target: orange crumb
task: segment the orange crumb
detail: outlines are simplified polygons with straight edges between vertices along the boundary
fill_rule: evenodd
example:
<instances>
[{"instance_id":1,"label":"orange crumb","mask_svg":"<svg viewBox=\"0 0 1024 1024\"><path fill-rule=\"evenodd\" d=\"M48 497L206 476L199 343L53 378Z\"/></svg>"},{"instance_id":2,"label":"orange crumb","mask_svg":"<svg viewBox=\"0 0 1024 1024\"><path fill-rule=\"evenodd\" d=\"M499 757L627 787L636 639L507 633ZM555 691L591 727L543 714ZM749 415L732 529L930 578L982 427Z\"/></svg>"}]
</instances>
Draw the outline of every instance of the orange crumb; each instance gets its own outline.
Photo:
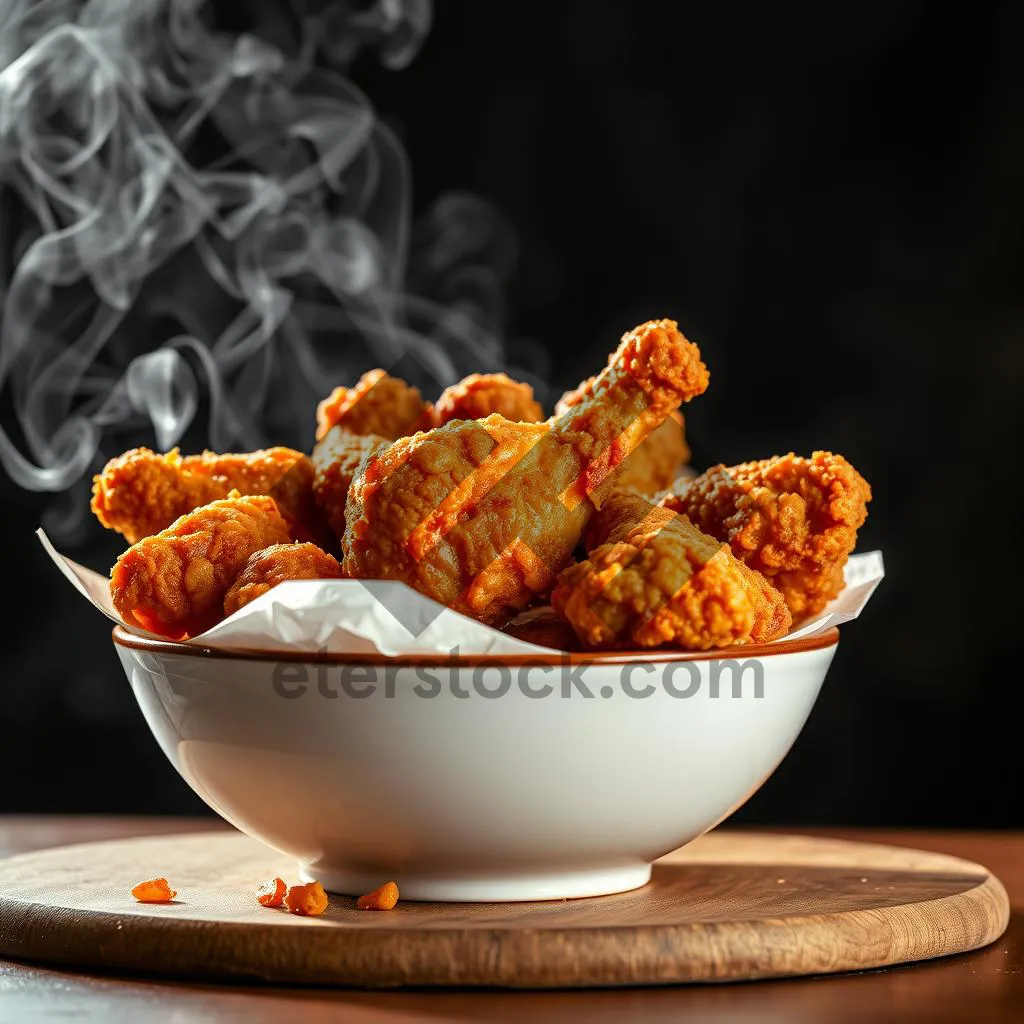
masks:
<instances>
[{"instance_id":1,"label":"orange crumb","mask_svg":"<svg viewBox=\"0 0 1024 1024\"><path fill-rule=\"evenodd\" d=\"M390 881L369 893L359 897L357 901L357 907L362 910L391 910L397 905L399 898L399 890L396 882Z\"/></svg>"},{"instance_id":2,"label":"orange crumb","mask_svg":"<svg viewBox=\"0 0 1024 1024\"><path fill-rule=\"evenodd\" d=\"M257 891L257 900L263 907L280 907L283 903L287 887L283 879L277 877L260 885Z\"/></svg>"},{"instance_id":3,"label":"orange crumb","mask_svg":"<svg viewBox=\"0 0 1024 1024\"><path fill-rule=\"evenodd\" d=\"M154 903L167 902L174 899L177 894L176 890L171 889L166 879L162 877L140 882L130 890L136 901L144 903Z\"/></svg>"},{"instance_id":4,"label":"orange crumb","mask_svg":"<svg viewBox=\"0 0 1024 1024\"><path fill-rule=\"evenodd\" d=\"M296 914L306 916L317 916L323 913L328 904L328 898L321 884L317 880L304 885L297 885L289 887L284 897L284 902L290 912Z\"/></svg>"}]
</instances>

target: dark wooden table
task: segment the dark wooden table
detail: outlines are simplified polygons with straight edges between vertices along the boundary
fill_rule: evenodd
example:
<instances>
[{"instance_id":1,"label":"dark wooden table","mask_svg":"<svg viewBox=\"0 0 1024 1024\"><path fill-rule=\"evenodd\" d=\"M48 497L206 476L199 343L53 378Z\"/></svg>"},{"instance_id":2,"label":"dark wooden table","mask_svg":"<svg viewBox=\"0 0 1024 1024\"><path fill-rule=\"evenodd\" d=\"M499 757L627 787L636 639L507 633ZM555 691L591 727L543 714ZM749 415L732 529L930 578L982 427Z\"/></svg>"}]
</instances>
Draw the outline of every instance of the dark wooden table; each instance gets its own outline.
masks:
<instances>
[{"instance_id":1,"label":"dark wooden table","mask_svg":"<svg viewBox=\"0 0 1024 1024\"><path fill-rule=\"evenodd\" d=\"M810 1021L845 1022L876 1018L886 1022L1018 1022L1024 1020L1024 834L807 829L808 833L926 848L981 862L994 871L1007 887L1014 908L1009 930L1001 940L981 951L915 965L849 975L726 985L598 991L544 992L415 991L383 992L208 985L64 971L0 960L0 1020L72 1019L76 1021L235 1021L297 1024L342 1019L360 1024L403 1024L414 1021L584 1020L594 1022L694 1020L738 1024L802 1024ZM176 819L0 818L0 856L64 843L217 827L216 823Z\"/></svg>"}]
</instances>

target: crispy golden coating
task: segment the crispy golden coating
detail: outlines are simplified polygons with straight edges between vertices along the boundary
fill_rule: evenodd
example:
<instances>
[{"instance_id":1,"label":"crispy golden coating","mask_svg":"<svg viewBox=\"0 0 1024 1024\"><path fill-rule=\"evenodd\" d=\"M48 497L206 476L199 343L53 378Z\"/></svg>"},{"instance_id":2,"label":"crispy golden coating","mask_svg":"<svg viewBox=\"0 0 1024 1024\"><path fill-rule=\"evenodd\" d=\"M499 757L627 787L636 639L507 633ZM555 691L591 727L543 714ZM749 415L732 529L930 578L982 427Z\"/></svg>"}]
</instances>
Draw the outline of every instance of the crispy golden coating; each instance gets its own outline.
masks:
<instances>
[{"instance_id":1,"label":"crispy golden coating","mask_svg":"<svg viewBox=\"0 0 1024 1024\"><path fill-rule=\"evenodd\" d=\"M350 485L361 462L369 454L390 443L377 435L360 436L352 434L340 426L334 426L314 447L312 459L314 470L313 491L315 500L336 537L340 538L345 531L345 506Z\"/></svg>"},{"instance_id":2,"label":"crispy golden coating","mask_svg":"<svg viewBox=\"0 0 1024 1024\"><path fill-rule=\"evenodd\" d=\"M400 894L397 883L392 880L369 892L358 897L356 906L360 910L383 911L392 911L399 901Z\"/></svg>"},{"instance_id":3,"label":"crispy golden coating","mask_svg":"<svg viewBox=\"0 0 1024 1024\"><path fill-rule=\"evenodd\" d=\"M611 490L629 490L639 494L652 496L667 489L678 478L682 466L689 461L691 454L685 438L684 420L681 413L677 412L666 419L637 447L607 482L598 496L598 505ZM590 393L595 377L584 381L574 389L563 394L556 406L555 415L561 416Z\"/></svg>"},{"instance_id":4,"label":"crispy golden coating","mask_svg":"<svg viewBox=\"0 0 1024 1024\"><path fill-rule=\"evenodd\" d=\"M640 534L627 541L599 546L587 559L564 570L552 595L553 607L570 622L582 643L592 648L631 647L653 647L669 644L687 649L704 650L730 646L748 639L753 622L753 611L738 574L722 555L724 548L691 528Z\"/></svg>"},{"instance_id":5,"label":"crispy golden coating","mask_svg":"<svg viewBox=\"0 0 1024 1024\"><path fill-rule=\"evenodd\" d=\"M551 434L575 445L588 460L585 473L578 480L580 492L591 496L610 475L665 419L678 410L679 405L704 392L709 384L709 375L697 348L680 333L674 320L647 321L624 335L619 347L609 358L608 365L591 386L588 397L554 423Z\"/></svg>"},{"instance_id":6,"label":"crispy golden coating","mask_svg":"<svg viewBox=\"0 0 1024 1024\"><path fill-rule=\"evenodd\" d=\"M751 628L750 640L754 643L768 642L783 637L789 633L793 623L793 619L782 593L763 575L738 558L733 564L744 580L754 612L754 621Z\"/></svg>"},{"instance_id":7,"label":"crispy golden coating","mask_svg":"<svg viewBox=\"0 0 1024 1024\"><path fill-rule=\"evenodd\" d=\"M730 545L735 555L764 576L781 591L795 622L819 611L844 587L843 569L856 543L857 530L865 522L871 487L844 457L818 450L809 458L786 455L730 467L716 466L694 479L680 482L661 502L665 507L688 516L703 531Z\"/></svg>"},{"instance_id":8,"label":"crispy golden coating","mask_svg":"<svg viewBox=\"0 0 1024 1024\"><path fill-rule=\"evenodd\" d=\"M557 478L568 486L579 463L566 445L540 445L549 434L546 424L512 424L496 415L477 421L455 421L437 429L398 440L368 459L348 490L342 566L354 578L400 579L436 600L487 621L499 621L506 607L519 607L519 599L550 585L546 561L560 559L563 546L571 549L585 521L587 502L577 502L575 515L562 508L562 517L549 515L547 506L558 497L548 481ZM518 537L525 530L526 544Z\"/></svg>"},{"instance_id":9,"label":"crispy golden coating","mask_svg":"<svg viewBox=\"0 0 1024 1024\"><path fill-rule=\"evenodd\" d=\"M367 459L348 492L342 566L349 577L399 579L446 605L491 624L505 620L552 586L556 575L568 563L593 507L589 497L646 435L683 402L706 390L708 375L696 347L685 339L672 321L654 321L629 331L587 397L558 419L536 424L510 422L497 414L478 421L455 421L431 431L398 440Z\"/></svg>"},{"instance_id":10,"label":"crispy golden coating","mask_svg":"<svg viewBox=\"0 0 1024 1024\"><path fill-rule=\"evenodd\" d=\"M108 462L102 472L94 477L91 509L104 527L118 531L131 543L159 532L180 516L199 506L225 496L227 491L221 492L218 483L209 476L188 471L177 448L163 455L142 447L130 450Z\"/></svg>"},{"instance_id":11,"label":"crispy golden coating","mask_svg":"<svg viewBox=\"0 0 1024 1024\"><path fill-rule=\"evenodd\" d=\"M289 912L303 916L319 916L329 907L329 899L321 883L315 880L304 884L298 884L288 887L284 897L284 903Z\"/></svg>"},{"instance_id":12,"label":"crispy golden coating","mask_svg":"<svg viewBox=\"0 0 1024 1024\"><path fill-rule=\"evenodd\" d=\"M131 894L140 903L165 903L173 900L177 896L177 891L171 888L166 878L162 877L157 877L139 883L132 887Z\"/></svg>"},{"instance_id":13,"label":"crispy golden coating","mask_svg":"<svg viewBox=\"0 0 1024 1024\"><path fill-rule=\"evenodd\" d=\"M673 417L669 417L641 443L615 474L612 485L617 488L631 491L643 495L652 496L664 490L678 477L682 467L690 456L683 426Z\"/></svg>"},{"instance_id":14,"label":"crispy golden coating","mask_svg":"<svg viewBox=\"0 0 1024 1024\"><path fill-rule=\"evenodd\" d=\"M318 405L316 440L321 440L332 427L340 424L350 433L358 435L376 435L390 440L432 426L432 411L417 389L379 369L374 369L364 374L353 388L338 387Z\"/></svg>"},{"instance_id":15,"label":"crispy golden coating","mask_svg":"<svg viewBox=\"0 0 1024 1024\"><path fill-rule=\"evenodd\" d=\"M230 615L279 584L289 580L342 578L341 566L334 557L313 543L274 544L256 552L248 558L241 572L225 594L223 605L225 617Z\"/></svg>"},{"instance_id":16,"label":"crispy golden coating","mask_svg":"<svg viewBox=\"0 0 1024 1024\"><path fill-rule=\"evenodd\" d=\"M225 594L254 552L290 540L288 526L271 496L234 496L200 507L179 518L169 528L134 544L119 557L111 572L111 593L115 607L125 622L174 639L197 635L221 619Z\"/></svg>"},{"instance_id":17,"label":"crispy golden coating","mask_svg":"<svg viewBox=\"0 0 1024 1024\"><path fill-rule=\"evenodd\" d=\"M700 650L775 639L789 630L790 618L780 594L760 576L733 556L727 547L696 529L690 521L627 491L611 494L592 520L587 531L589 558L564 570L552 595L552 606L570 622L581 642L590 647L653 647L669 644L687 649Z\"/></svg>"},{"instance_id":18,"label":"crispy golden coating","mask_svg":"<svg viewBox=\"0 0 1024 1024\"><path fill-rule=\"evenodd\" d=\"M133 449L109 461L103 471L94 478L91 508L103 526L120 532L130 544L162 531L182 515L236 491L243 495L273 495L297 537L304 539L317 535L321 528L312 497L313 467L308 457L293 449L277 447L248 453L218 454L211 452L182 457L177 448L163 455L144 448Z\"/></svg>"},{"instance_id":19,"label":"crispy golden coating","mask_svg":"<svg viewBox=\"0 0 1024 1024\"><path fill-rule=\"evenodd\" d=\"M516 381L503 373L488 374L472 374L443 391L434 406L434 425L439 426L453 420L469 420L482 419L495 413L512 422L540 422L545 418L542 407L534 398L532 386Z\"/></svg>"}]
</instances>

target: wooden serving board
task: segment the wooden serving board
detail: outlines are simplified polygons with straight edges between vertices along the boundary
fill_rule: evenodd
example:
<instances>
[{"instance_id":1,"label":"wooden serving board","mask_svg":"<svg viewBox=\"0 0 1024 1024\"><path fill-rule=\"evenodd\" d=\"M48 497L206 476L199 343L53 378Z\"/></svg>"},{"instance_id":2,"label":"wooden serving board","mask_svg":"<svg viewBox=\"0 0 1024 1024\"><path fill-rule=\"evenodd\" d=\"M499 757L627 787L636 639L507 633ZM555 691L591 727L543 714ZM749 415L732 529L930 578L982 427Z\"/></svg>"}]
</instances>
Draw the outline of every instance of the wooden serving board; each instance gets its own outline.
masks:
<instances>
[{"instance_id":1,"label":"wooden serving board","mask_svg":"<svg viewBox=\"0 0 1024 1024\"><path fill-rule=\"evenodd\" d=\"M403 902L393 912L359 912L351 898L334 897L322 918L303 918L258 906L254 894L259 881L277 875L296 882L294 862L237 833L154 837L86 844L36 852L0 861L0 955L80 966L191 976L375 987L410 985L534 987L610 986L734 980L858 970L972 950L998 938L1006 928L1010 909L1003 885L983 867L953 857L914 850L833 840L725 831L711 834L658 861L650 884L631 893L568 901L510 904L435 904ZM165 874L179 895L168 905L138 905L128 892L135 881Z\"/></svg>"}]
</instances>

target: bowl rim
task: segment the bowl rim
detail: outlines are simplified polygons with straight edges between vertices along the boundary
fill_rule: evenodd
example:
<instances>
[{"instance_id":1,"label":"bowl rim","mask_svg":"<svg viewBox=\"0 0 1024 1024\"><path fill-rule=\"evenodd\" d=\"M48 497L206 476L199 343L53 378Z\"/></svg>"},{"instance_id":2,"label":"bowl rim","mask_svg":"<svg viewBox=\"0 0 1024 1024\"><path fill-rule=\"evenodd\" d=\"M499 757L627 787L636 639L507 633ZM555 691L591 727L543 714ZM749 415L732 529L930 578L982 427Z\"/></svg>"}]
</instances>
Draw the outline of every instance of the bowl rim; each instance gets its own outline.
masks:
<instances>
[{"instance_id":1,"label":"bowl rim","mask_svg":"<svg viewBox=\"0 0 1024 1024\"><path fill-rule=\"evenodd\" d=\"M703 651L666 650L658 657L654 649L560 652L556 654L517 654L513 655L481 654L455 657L416 655L391 656L349 652L327 652L285 651L256 648L218 649L168 640L159 640L136 635L118 624L111 630L115 646L161 655L189 655L202 658L297 662L370 666L427 667L431 668L504 666L509 667L538 667L570 665L621 665L642 661L650 663L688 661L748 660L834 648L840 640L837 626L804 637Z\"/></svg>"}]
</instances>

